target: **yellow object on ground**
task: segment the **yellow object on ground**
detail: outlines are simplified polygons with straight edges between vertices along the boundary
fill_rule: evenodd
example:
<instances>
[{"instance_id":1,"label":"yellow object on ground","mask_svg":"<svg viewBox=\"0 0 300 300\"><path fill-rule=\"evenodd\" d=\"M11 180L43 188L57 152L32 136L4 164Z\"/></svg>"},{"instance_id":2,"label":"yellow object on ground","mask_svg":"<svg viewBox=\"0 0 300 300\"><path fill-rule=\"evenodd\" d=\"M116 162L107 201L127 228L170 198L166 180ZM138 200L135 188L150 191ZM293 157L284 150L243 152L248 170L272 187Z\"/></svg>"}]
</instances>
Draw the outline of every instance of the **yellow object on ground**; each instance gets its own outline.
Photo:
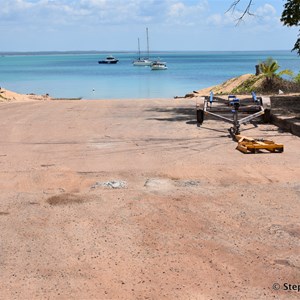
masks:
<instances>
[{"instance_id":1,"label":"yellow object on ground","mask_svg":"<svg viewBox=\"0 0 300 300\"><path fill-rule=\"evenodd\" d=\"M284 145L282 144L277 144L270 140L258 140L240 135L235 135L237 142L238 140L238 145L236 149L239 150L244 153L257 153L261 150L266 150L273 153L277 152L281 153L284 149Z\"/></svg>"}]
</instances>

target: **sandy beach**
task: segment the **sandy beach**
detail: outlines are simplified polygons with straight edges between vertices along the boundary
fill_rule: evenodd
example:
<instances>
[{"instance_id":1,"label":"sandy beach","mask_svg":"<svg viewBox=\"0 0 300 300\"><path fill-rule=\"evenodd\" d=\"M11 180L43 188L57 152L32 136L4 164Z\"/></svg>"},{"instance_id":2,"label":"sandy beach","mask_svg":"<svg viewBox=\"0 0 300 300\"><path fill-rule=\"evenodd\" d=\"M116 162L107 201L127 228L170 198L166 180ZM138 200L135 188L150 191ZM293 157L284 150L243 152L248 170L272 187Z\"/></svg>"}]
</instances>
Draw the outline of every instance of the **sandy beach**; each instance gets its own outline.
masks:
<instances>
[{"instance_id":1,"label":"sandy beach","mask_svg":"<svg viewBox=\"0 0 300 300\"><path fill-rule=\"evenodd\" d=\"M0 253L0 299L299 299L299 291L285 289L285 284L300 284L299 240L300 236L299 210L300 188L300 139L271 124L245 125L242 134L256 138L268 138L285 145L284 153L245 155L234 149L237 144L228 137L228 124L210 119L197 128L195 117L195 101L191 99L82 101L31 101L0 103L1 136L0 141L0 222L1 226Z\"/></svg>"}]
</instances>

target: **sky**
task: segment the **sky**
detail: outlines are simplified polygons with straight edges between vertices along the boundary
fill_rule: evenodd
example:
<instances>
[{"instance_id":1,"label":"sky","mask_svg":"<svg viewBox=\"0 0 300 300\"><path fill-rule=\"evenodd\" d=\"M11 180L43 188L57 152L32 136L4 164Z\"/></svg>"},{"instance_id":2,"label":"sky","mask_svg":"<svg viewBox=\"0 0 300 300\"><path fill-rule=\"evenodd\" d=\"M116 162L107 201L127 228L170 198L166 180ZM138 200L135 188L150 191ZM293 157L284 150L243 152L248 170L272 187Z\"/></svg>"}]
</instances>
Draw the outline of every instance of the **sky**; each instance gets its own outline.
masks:
<instances>
[{"instance_id":1,"label":"sky","mask_svg":"<svg viewBox=\"0 0 300 300\"><path fill-rule=\"evenodd\" d=\"M103 51L137 51L137 39L140 38L141 50L146 49L146 26L149 30L149 44L152 51L188 50L195 51L224 51L247 50L291 50L297 38L298 29L284 26L279 22L285 0L254 0L250 10L255 16L247 16L237 26L237 19L248 4L248 0L241 0L239 5L234 11L226 12L235 0L0 0L0 52L11 51L66 51L79 50L86 51L90 50Z\"/></svg>"}]
</instances>

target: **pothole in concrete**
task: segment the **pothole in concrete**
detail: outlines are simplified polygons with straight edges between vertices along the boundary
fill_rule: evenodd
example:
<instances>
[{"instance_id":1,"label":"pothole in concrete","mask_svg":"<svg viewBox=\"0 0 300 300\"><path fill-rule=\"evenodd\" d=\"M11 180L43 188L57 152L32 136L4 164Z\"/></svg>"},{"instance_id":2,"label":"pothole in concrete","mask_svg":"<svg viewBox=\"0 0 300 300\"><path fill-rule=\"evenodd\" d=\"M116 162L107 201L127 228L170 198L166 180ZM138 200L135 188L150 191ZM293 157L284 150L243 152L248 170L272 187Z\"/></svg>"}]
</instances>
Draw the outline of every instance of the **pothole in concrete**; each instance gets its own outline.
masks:
<instances>
[{"instance_id":1,"label":"pothole in concrete","mask_svg":"<svg viewBox=\"0 0 300 300\"><path fill-rule=\"evenodd\" d=\"M177 187L182 187L186 188L195 187L200 185L200 181L196 180L176 180L165 178L148 178L144 184L145 187L150 189L153 190L171 189Z\"/></svg>"},{"instance_id":2,"label":"pothole in concrete","mask_svg":"<svg viewBox=\"0 0 300 300\"><path fill-rule=\"evenodd\" d=\"M87 200L82 196L68 193L64 193L64 194L55 195L50 197L46 200L50 205L55 206L62 205L75 204L79 204L84 202Z\"/></svg>"},{"instance_id":3,"label":"pothole in concrete","mask_svg":"<svg viewBox=\"0 0 300 300\"><path fill-rule=\"evenodd\" d=\"M0 216L9 215L9 212L1 212L0 210Z\"/></svg>"},{"instance_id":4,"label":"pothole in concrete","mask_svg":"<svg viewBox=\"0 0 300 300\"><path fill-rule=\"evenodd\" d=\"M169 189L173 187L174 187L174 183L172 180L165 178L148 178L144 184L145 187L150 189L153 190Z\"/></svg>"},{"instance_id":5,"label":"pothole in concrete","mask_svg":"<svg viewBox=\"0 0 300 300\"><path fill-rule=\"evenodd\" d=\"M200 181L196 180L176 180L176 184L177 186L188 187L193 187L198 186L200 185Z\"/></svg>"}]
</instances>

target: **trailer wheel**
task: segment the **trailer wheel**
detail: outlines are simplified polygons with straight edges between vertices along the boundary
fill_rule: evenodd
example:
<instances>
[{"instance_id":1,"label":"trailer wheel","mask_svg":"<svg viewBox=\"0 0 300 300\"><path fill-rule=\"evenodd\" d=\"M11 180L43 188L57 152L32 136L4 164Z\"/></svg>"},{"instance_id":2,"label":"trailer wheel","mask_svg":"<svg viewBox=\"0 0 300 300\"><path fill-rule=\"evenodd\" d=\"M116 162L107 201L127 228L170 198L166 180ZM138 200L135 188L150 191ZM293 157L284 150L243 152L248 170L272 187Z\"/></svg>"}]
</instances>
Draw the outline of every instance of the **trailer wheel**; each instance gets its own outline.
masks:
<instances>
[{"instance_id":1,"label":"trailer wheel","mask_svg":"<svg viewBox=\"0 0 300 300\"><path fill-rule=\"evenodd\" d=\"M202 124L204 120L204 111L202 110L196 110L196 115L197 123Z\"/></svg>"},{"instance_id":2,"label":"trailer wheel","mask_svg":"<svg viewBox=\"0 0 300 300\"><path fill-rule=\"evenodd\" d=\"M271 119L271 110L269 109L265 109L264 111L263 118L263 122L266 123L270 123Z\"/></svg>"}]
</instances>

